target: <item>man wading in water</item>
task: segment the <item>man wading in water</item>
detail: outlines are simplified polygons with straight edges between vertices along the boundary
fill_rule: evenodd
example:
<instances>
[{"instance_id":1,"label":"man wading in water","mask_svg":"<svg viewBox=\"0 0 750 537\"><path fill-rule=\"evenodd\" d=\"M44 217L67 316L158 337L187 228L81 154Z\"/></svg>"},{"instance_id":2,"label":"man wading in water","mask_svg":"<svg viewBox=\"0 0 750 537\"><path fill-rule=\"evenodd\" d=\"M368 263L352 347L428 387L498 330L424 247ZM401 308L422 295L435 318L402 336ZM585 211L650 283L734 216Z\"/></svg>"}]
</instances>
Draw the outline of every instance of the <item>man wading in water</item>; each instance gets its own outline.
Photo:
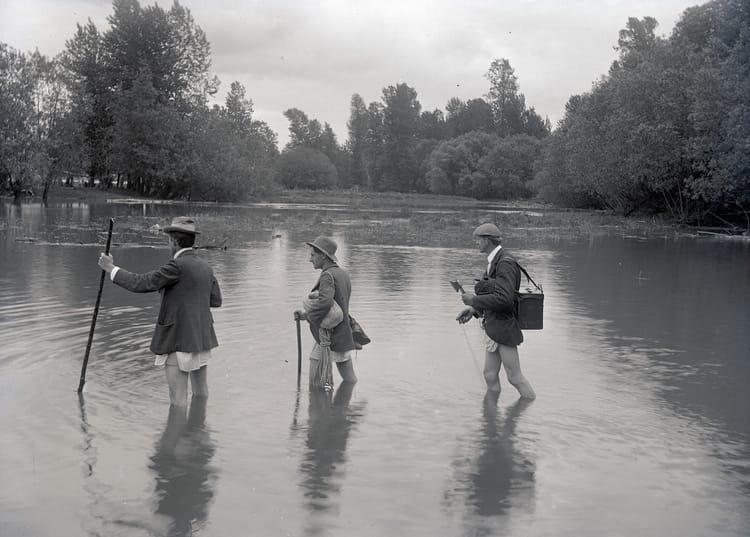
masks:
<instances>
[{"instance_id":1,"label":"man wading in water","mask_svg":"<svg viewBox=\"0 0 750 537\"><path fill-rule=\"evenodd\" d=\"M162 295L161 305L150 348L155 355L155 366L165 365L171 405L187 406L188 377L190 377L193 397L208 397L207 365L212 349L218 346L210 308L222 306L222 298L220 289L212 269L206 261L197 256L193 248L197 232L193 218L178 217L162 230L168 235L173 258L160 268L144 274L136 274L115 266L111 255L101 254L98 263L103 270L109 273L114 283L130 291L140 293L160 291Z\"/></svg>"},{"instance_id":2,"label":"man wading in water","mask_svg":"<svg viewBox=\"0 0 750 537\"><path fill-rule=\"evenodd\" d=\"M484 376L489 390L498 393L501 389L499 378L501 364L505 369L508 380L518 391L522 398L532 399L536 397L533 389L521 371L518 346L523 340L517 317L515 292L520 288L521 276L520 269L515 259L500 245L500 231L494 224L485 223L474 229L473 236L479 247L479 251L487 255L487 266L482 279L475 284L475 293L467 292L460 297L468 307L457 316L459 323L463 324L475 317L482 317L482 324L485 331L485 353Z\"/></svg>"}]
</instances>

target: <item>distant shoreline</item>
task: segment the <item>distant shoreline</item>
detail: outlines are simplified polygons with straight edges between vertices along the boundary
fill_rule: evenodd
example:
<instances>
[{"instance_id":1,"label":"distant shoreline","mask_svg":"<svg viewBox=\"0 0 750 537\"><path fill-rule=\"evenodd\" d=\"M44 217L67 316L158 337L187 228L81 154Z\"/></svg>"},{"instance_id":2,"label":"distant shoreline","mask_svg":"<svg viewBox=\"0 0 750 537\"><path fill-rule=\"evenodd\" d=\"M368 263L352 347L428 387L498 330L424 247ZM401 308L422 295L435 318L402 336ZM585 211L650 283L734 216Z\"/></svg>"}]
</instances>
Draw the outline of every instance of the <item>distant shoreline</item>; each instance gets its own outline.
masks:
<instances>
[{"instance_id":1,"label":"distant shoreline","mask_svg":"<svg viewBox=\"0 0 750 537\"><path fill-rule=\"evenodd\" d=\"M341 205L349 208L366 210L379 209L395 211L400 219L409 220L397 227L409 226L411 233L432 227L442 228L448 223L438 216L419 214L420 210L448 210L465 209L468 213L473 210L485 210L498 211L498 217L506 226L538 230L547 229L563 230L571 234L588 233L596 229L612 231L621 229L624 234L651 235L663 235L670 232L689 234L749 239L749 237L729 228L706 228L680 225L658 216L643 215L621 216L608 211L564 208L532 200L478 200L466 197L429 194L366 191L356 189L336 190L283 190L267 197L237 204L251 206L257 203L269 203L311 205ZM214 202L199 200L168 200L140 197L127 190L56 186L49 194L48 201L78 200L94 203L105 203L109 200L131 200L135 203L171 204L192 203L210 205ZM41 196L24 198L28 202L41 202Z\"/></svg>"}]
</instances>

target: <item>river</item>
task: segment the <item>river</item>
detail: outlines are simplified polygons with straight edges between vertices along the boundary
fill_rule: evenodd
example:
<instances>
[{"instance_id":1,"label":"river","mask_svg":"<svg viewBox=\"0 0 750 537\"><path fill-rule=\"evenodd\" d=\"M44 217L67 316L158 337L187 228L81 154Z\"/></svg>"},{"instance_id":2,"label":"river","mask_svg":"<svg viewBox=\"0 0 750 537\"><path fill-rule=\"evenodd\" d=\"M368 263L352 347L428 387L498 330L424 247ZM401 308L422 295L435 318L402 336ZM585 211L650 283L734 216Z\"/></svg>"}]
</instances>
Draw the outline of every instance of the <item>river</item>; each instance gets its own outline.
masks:
<instances>
[{"instance_id":1,"label":"river","mask_svg":"<svg viewBox=\"0 0 750 537\"><path fill-rule=\"evenodd\" d=\"M0 535L15 536L319 535L324 536L747 536L750 530L750 245L746 242L687 236L639 237L620 233L564 234L510 230L503 243L545 289L544 330L526 332L519 350L524 371L539 397L531 403L521 402L503 375L499 401L487 396L479 370L483 359L482 333L476 322L460 327L454 319L463 306L447 282L457 277L465 283L480 275L486 261L471 241L384 242L352 228L352 221L395 219L390 213L277 205L247 207L69 202L2 204L0 210ZM112 252L118 266L144 272L168 260L169 252L157 226L189 210L207 230L198 243L217 245L227 235L227 248L198 251L214 267L225 301L213 314L219 342L208 369L210 398L186 412L170 409L163 371L155 366L147 348L158 309L158 294L135 295L105 281L82 397L76 393L101 272L95 263L104 246L108 217L116 218ZM305 243L324 230L339 243L338 258L354 282L351 310L373 341L356 355L354 367L361 381L353 387L338 384L332 397L297 389L297 335L292 313L317 279ZM477 210L460 215L478 223L494 215ZM306 357L313 340L302 325L302 351Z\"/></svg>"}]
</instances>

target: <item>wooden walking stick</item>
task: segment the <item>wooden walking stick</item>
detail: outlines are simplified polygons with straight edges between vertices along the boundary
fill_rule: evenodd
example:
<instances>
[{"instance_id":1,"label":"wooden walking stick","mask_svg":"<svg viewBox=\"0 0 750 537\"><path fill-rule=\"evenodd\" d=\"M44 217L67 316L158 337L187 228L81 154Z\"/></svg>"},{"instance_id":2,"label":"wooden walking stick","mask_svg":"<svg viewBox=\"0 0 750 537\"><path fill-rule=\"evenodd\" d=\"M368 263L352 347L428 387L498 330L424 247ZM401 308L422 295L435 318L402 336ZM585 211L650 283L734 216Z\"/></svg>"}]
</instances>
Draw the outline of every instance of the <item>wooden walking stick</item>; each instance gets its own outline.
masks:
<instances>
[{"instance_id":1,"label":"wooden walking stick","mask_svg":"<svg viewBox=\"0 0 750 537\"><path fill-rule=\"evenodd\" d=\"M88 340L82 366L79 383L77 391L79 394L82 393L84 387L86 370L98 313L104 283L107 272L102 269L101 274L99 288L97 296L93 315ZM111 242L114 219L110 218L109 225L108 234L105 252L108 255L110 251Z\"/></svg>"},{"instance_id":2,"label":"wooden walking stick","mask_svg":"<svg viewBox=\"0 0 750 537\"><path fill-rule=\"evenodd\" d=\"M297 362L297 387L300 388L301 376L301 366L302 360L301 343L301 339L300 318L299 313L295 311L294 318L296 323L297 345L297 355L298 353Z\"/></svg>"}]
</instances>

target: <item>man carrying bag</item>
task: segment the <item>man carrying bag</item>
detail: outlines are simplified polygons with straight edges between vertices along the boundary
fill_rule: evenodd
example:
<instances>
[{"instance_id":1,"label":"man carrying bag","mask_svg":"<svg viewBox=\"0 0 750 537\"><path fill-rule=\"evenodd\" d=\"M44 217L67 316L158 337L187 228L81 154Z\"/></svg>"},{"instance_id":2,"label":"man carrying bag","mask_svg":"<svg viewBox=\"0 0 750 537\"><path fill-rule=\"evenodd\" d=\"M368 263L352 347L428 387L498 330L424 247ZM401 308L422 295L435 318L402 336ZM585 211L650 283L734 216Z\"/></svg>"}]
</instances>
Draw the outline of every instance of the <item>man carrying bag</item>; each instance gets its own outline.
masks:
<instances>
[{"instance_id":1,"label":"man carrying bag","mask_svg":"<svg viewBox=\"0 0 750 537\"><path fill-rule=\"evenodd\" d=\"M498 393L501 389L499 377L500 367L504 366L508 380L518 391L522 398L532 399L536 397L533 389L521 370L518 346L523 340L517 316L516 292L520 289L521 275L518 263L500 244L500 231L494 224L485 223L474 229L473 236L478 245L479 251L487 255L487 268L482 279L475 284L475 293L467 292L462 295L462 300L468 307L457 316L458 323L467 323L473 317L482 317L482 324L485 331L485 353L484 376L489 390Z\"/></svg>"}]
</instances>

